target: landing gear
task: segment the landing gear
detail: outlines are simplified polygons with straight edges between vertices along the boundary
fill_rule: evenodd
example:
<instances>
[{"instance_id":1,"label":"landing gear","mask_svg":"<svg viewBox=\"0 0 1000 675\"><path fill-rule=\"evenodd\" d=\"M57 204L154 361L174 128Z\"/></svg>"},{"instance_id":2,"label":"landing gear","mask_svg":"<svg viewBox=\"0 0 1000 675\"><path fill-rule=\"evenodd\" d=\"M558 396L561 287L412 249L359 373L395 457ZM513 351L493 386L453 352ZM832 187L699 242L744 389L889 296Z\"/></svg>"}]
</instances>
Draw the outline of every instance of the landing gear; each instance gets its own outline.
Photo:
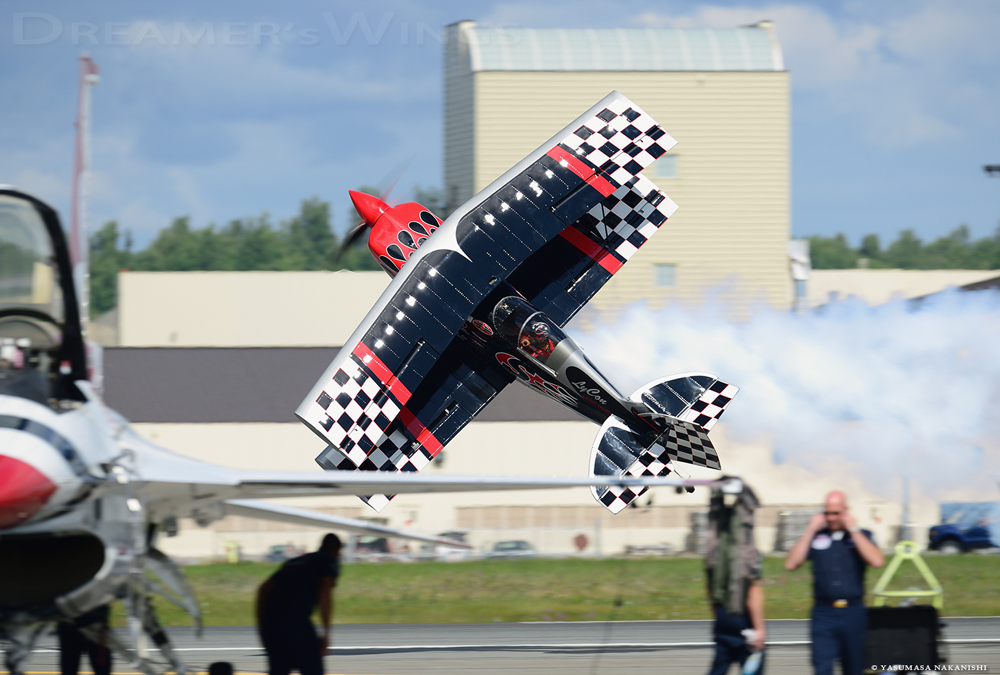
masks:
<instances>
[{"instance_id":1,"label":"landing gear","mask_svg":"<svg viewBox=\"0 0 1000 675\"><path fill-rule=\"evenodd\" d=\"M4 630L0 630L0 639L8 643L5 656L5 665L11 675L24 675L23 667L27 661L39 636L48 624L42 623L25 626L9 627Z\"/></svg>"}]
</instances>

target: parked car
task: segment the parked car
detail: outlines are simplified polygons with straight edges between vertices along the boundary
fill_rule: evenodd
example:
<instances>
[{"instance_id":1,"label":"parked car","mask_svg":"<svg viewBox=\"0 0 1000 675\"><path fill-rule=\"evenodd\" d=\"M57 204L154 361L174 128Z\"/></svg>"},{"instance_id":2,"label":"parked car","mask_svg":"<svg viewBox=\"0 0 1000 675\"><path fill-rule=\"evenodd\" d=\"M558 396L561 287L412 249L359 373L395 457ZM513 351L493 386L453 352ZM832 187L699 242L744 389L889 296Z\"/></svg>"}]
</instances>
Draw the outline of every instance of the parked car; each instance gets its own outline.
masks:
<instances>
[{"instance_id":1,"label":"parked car","mask_svg":"<svg viewBox=\"0 0 1000 675\"><path fill-rule=\"evenodd\" d=\"M475 557L474 553L468 549L450 547L442 545L430 544L423 544L415 557L420 560L432 560L452 562L469 560ZM448 531L439 533L435 536L445 539L450 539L462 543L467 543L467 532L463 531Z\"/></svg>"},{"instance_id":2,"label":"parked car","mask_svg":"<svg viewBox=\"0 0 1000 675\"><path fill-rule=\"evenodd\" d=\"M306 552L290 543L288 544L282 544L272 545L265 556L265 560L269 562L282 562L300 556Z\"/></svg>"},{"instance_id":3,"label":"parked car","mask_svg":"<svg viewBox=\"0 0 1000 675\"><path fill-rule=\"evenodd\" d=\"M378 554L388 554L393 552L387 538L368 535L354 535L355 539L355 555Z\"/></svg>"},{"instance_id":4,"label":"parked car","mask_svg":"<svg viewBox=\"0 0 1000 675\"><path fill-rule=\"evenodd\" d=\"M955 554L975 549L1000 547L1000 502L973 502L969 503L941 503L942 523L930 528L928 547L944 554Z\"/></svg>"},{"instance_id":5,"label":"parked car","mask_svg":"<svg viewBox=\"0 0 1000 675\"><path fill-rule=\"evenodd\" d=\"M507 559L515 559L532 558L537 557L538 553L529 542L522 540L498 541L494 546L488 557L492 558Z\"/></svg>"}]
</instances>

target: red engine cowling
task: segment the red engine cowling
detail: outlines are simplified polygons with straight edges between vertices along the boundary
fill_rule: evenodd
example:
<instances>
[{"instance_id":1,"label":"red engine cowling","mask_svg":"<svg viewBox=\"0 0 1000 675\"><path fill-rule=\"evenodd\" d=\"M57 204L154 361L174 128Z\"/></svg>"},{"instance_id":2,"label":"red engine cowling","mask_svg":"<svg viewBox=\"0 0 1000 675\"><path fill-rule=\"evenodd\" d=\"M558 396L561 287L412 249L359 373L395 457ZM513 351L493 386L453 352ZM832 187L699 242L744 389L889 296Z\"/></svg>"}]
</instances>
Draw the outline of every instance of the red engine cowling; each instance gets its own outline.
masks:
<instances>
[{"instance_id":1,"label":"red engine cowling","mask_svg":"<svg viewBox=\"0 0 1000 675\"><path fill-rule=\"evenodd\" d=\"M379 198L364 193L349 191L352 201L360 216L371 229L368 240L369 249L381 266L391 277L395 276L409 257L443 223L429 209L415 202L406 203L391 207Z\"/></svg>"}]
</instances>

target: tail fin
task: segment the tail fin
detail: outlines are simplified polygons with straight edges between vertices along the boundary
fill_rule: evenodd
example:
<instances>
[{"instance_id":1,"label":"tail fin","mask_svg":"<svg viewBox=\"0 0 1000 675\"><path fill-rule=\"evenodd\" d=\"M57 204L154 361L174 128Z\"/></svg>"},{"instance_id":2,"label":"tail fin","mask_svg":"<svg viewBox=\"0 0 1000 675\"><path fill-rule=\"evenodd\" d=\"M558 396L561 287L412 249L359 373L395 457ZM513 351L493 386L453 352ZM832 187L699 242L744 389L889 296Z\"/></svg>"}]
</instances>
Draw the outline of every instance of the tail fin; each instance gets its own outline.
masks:
<instances>
[{"instance_id":1,"label":"tail fin","mask_svg":"<svg viewBox=\"0 0 1000 675\"><path fill-rule=\"evenodd\" d=\"M707 432L714 426L739 389L711 375L703 373L689 373L667 377L648 383L634 392L630 398L631 402L644 404L652 415L661 416L665 415L682 421L694 424Z\"/></svg>"},{"instance_id":2,"label":"tail fin","mask_svg":"<svg viewBox=\"0 0 1000 675\"><path fill-rule=\"evenodd\" d=\"M631 402L643 405L648 412L638 414L650 417L663 432L651 444L649 435L636 434L620 417L611 416L604 423L592 446L591 476L664 476L672 472L674 461L720 470L722 465L707 434L739 389L707 374L691 373L657 380L642 387L630 397ZM618 513L645 492L645 488L638 492L623 488L591 488L595 498L614 513Z\"/></svg>"}]
</instances>

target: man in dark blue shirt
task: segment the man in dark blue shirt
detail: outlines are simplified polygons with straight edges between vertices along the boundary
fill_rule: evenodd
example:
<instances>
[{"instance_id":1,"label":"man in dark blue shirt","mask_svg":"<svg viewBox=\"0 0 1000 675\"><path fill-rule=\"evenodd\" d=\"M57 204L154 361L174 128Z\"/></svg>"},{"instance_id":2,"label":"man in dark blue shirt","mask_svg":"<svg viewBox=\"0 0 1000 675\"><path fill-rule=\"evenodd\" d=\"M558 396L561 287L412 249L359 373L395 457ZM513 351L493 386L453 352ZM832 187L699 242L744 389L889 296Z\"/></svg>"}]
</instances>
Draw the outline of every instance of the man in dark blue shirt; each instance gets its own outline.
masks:
<instances>
[{"instance_id":1,"label":"man in dark blue shirt","mask_svg":"<svg viewBox=\"0 0 1000 675\"><path fill-rule=\"evenodd\" d=\"M60 648L60 665L61 675L77 675L82 654L87 651L94 675L110 675L112 664L111 652L107 645L110 609L109 605L104 605L72 620L58 622L57 630ZM97 633L98 638L96 642L81 632L81 628L90 628L93 633Z\"/></svg>"},{"instance_id":2,"label":"man in dark blue shirt","mask_svg":"<svg viewBox=\"0 0 1000 675\"><path fill-rule=\"evenodd\" d=\"M322 658L328 649L330 628L333 610L332 592L339 574L340 539L335 534L327 534L318 551L288 561L259 588L257 599L257 618L260 637L268 657L270 675L287 675L295 668L305 675L323 675ZM319 639L310 618L318 604L323 625L323 639Z\"/></svg>"},{"instance_id":3,"label":"man in dark blue shirt","mask_svg":"<svg viewBox=\"0 0 1000 675\"><path fill-rule=\"evenodd\" d=\"M867 617L863 602L865 566L882 567L885 557L874 543L871 533L858 527L855 517L848 509L846 498L841 491L833 491L826 496L824 512L813 516L805 532L785 558L785 568L790 571L799 568L807 559L812 562L814 582L814 604L811 627L813 665L816 675L832 675L834 662L839 656L844 675L861 675L864 666Z\"/></svg>"}]
</instances>

